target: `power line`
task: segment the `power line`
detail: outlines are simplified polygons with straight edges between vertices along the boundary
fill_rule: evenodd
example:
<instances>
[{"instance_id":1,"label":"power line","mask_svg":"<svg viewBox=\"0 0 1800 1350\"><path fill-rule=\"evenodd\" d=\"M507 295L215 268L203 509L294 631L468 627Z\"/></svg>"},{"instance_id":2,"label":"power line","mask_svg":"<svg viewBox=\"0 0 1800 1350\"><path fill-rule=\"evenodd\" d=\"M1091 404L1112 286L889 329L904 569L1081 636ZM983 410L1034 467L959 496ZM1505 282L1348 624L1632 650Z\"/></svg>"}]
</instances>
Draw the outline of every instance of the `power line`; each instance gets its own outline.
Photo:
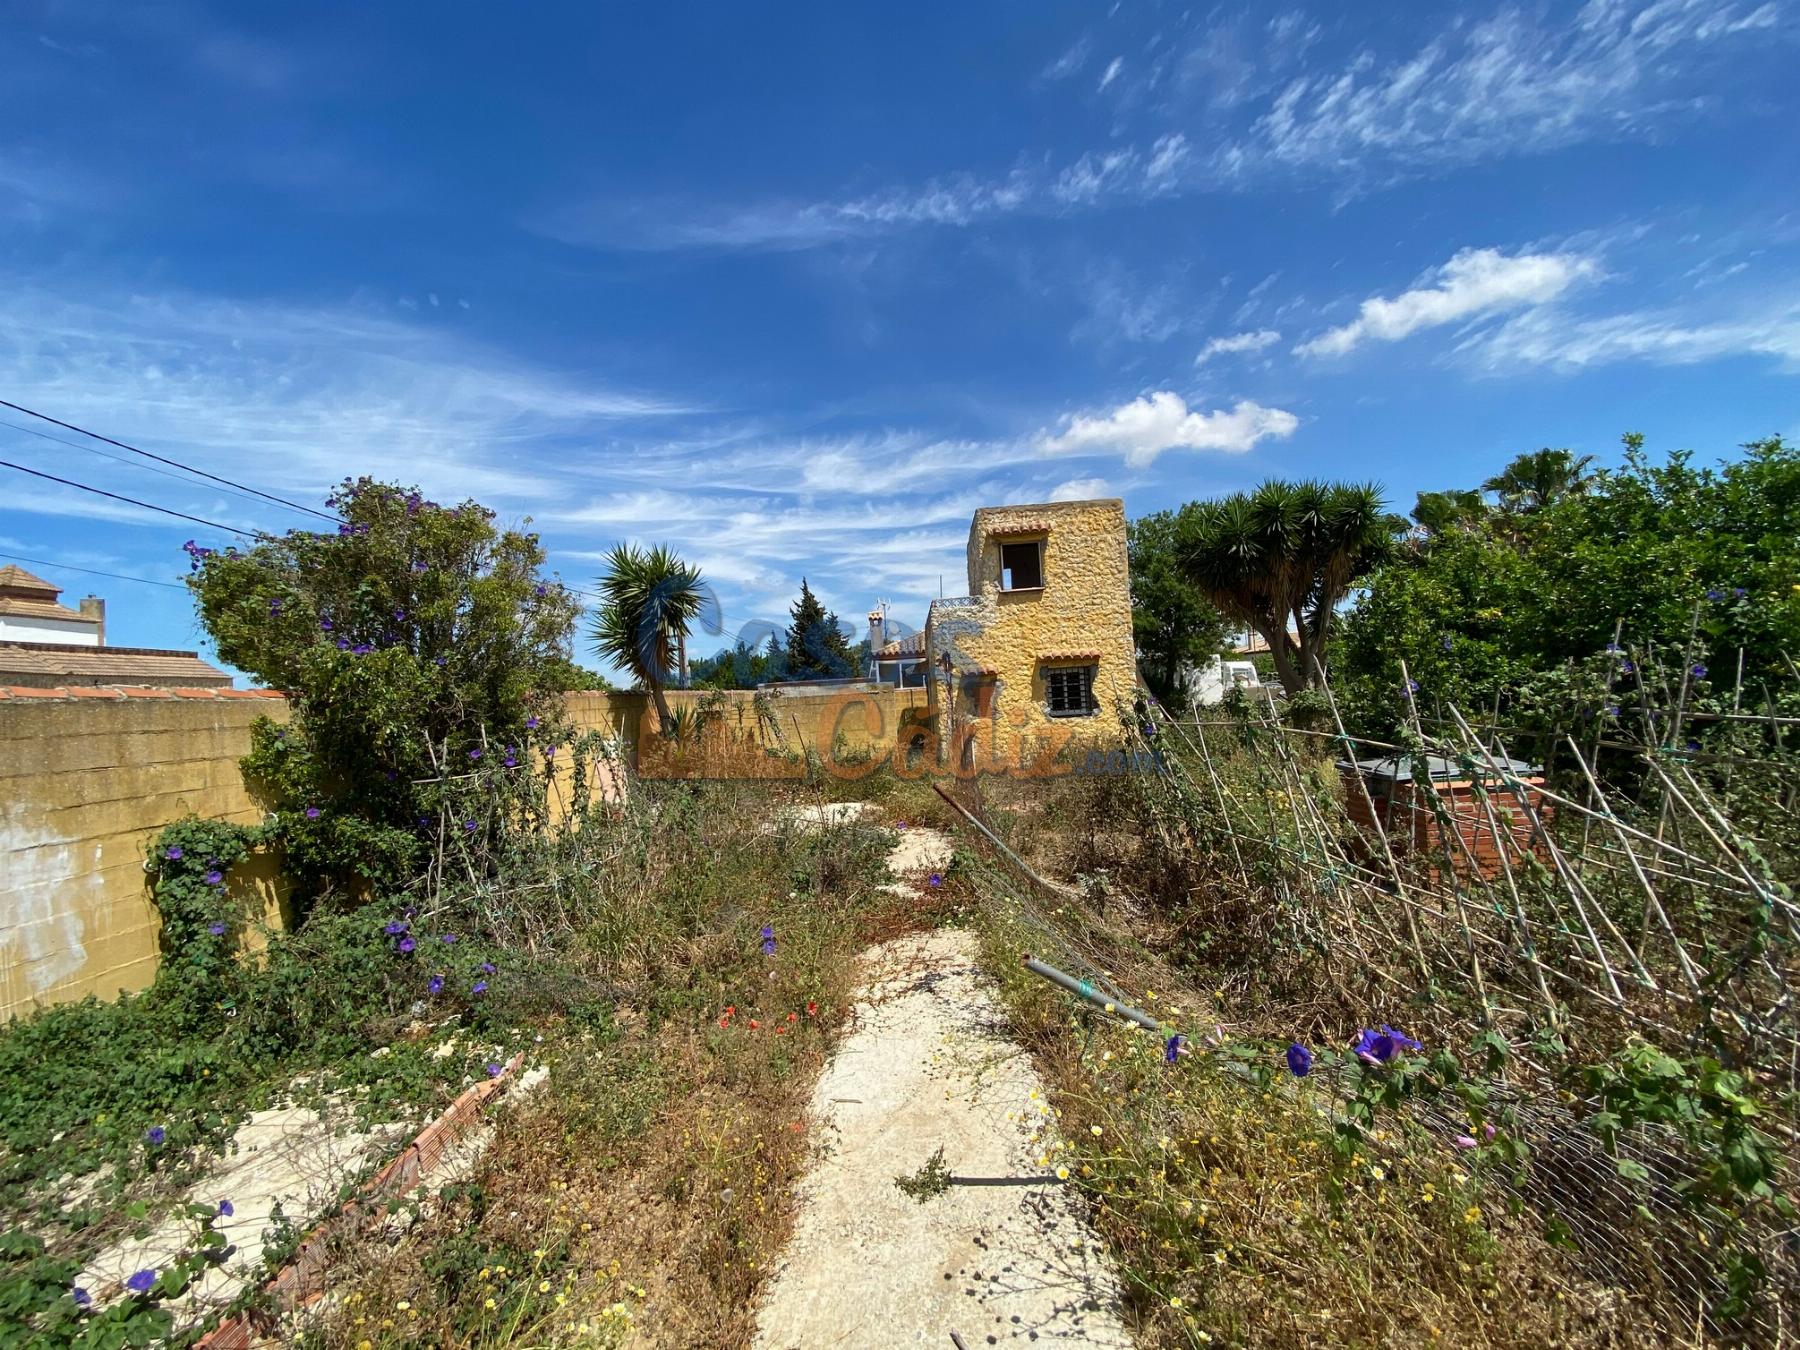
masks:
<instances>
[{"instance_id":1,"label":"power line","mask_svg":"<svg viewBox=\"0 0 1800 1350\"><path fill-rule=\"evenodd\" d=\"M181 584L69 565L4 553L0 553L0 558L42 567L78 572L90 575L186 591L187 587Z\"/></svg>"},{"instance_id":2,"label":"power line","mask_svg":"<svg viewBox=\"0 0 1800 1350\"><path fill-rule=\"evenodd\" d=\"M142 508L236 534L248 538L257 538L256 533L114 493L6 461L0 459L0 467L8 468L40 478Z\"/></svg>"},{"instance_id":3,"label":"power line","mask_svg":"<svg viewBox=\"0 0 1800 1350\"><path fill-rule=\"evenodd\" d=\"M153 453L0 398L0 407L5 407L62 428L175 468L179 468L215 483L237 489L276 504L336 523L341 523L339 517L326 514L315 509Z\"/></svg>"},{"instance_id":4,"label":"power line","mask_svg":"<svg viewBox=\"0 0 1800 1350\"><path fill-rule=\"evenodd\" d=\"M0 427L6 427L60 445L90 453L112 462L130 467L141 468L190 487L199 487L203 485L181 474L147 464L139 464L122 456L113 454L93 446L0 418ZM257 501L252 492L228 487L223 490L247 501Z\"/></svg>"}]
</instances>

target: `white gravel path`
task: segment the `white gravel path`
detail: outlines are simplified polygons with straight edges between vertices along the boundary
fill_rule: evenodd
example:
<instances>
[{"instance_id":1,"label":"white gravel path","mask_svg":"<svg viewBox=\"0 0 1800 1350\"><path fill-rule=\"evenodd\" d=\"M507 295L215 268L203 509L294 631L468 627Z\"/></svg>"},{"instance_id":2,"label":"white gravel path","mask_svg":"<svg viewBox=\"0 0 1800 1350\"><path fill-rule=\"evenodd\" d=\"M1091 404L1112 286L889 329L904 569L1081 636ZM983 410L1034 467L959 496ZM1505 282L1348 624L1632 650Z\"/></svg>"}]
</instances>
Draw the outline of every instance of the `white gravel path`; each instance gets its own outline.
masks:
<instances>
[{"instance_id":1,"label":"white gravel path","mask_svg":"<svg viewBox=\"0 0 1800 1350\"><path fill-rule=\"evenodd\" d=\"M972 1350L995 1343L1130 1347L1117 1311L1117 1277L1069 1192L1040 1161L1055 1143L1040 1084L1024 1050L1006 1038L1001 1010L975 963L976 940L964 930L942 930L898 939L868 950L853 1025L815 1088L811 1111L821 1153L801 1186L797 1223L759 1310L757 1350L825 1347L952 1346L952 1331ZM940 1146L953 1179L947 1192L919 1203L897 1189L895 1176L917 1172Z\"/></svg>"}]
</instances>

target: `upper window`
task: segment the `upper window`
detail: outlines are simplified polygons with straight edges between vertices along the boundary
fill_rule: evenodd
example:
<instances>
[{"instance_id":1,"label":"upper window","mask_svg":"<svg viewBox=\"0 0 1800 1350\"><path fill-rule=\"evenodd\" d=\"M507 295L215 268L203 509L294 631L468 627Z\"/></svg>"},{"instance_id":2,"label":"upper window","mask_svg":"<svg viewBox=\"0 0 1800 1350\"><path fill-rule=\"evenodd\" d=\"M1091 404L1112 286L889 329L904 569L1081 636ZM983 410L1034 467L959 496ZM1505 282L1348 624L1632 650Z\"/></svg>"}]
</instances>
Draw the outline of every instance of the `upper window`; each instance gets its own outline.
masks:
<instances>
[{"instance_id":1,"label":"upper window","mask_svg":"<svg viewBox=\"0 0 1800 1350\"><path fill-rule=\"evenodd\" d=\"M1046 712L1053 717L1091 716L1099 711L1092 692L1097 666L1087 665L1047 667L1043 671L1046 694Z\"/></svg>"},{"instance_id":2,"label":"upper window","mask_svg":"<svg viewBox=\"0 0 1800 1350\"><path fill-rule=\"evenodd\" d=\"M1043 540L1034 540L1028 542L1004 543L1000 544L1001 590L1016 590L1041 589L1043 585Z\"/></svg>"}]
</instances>

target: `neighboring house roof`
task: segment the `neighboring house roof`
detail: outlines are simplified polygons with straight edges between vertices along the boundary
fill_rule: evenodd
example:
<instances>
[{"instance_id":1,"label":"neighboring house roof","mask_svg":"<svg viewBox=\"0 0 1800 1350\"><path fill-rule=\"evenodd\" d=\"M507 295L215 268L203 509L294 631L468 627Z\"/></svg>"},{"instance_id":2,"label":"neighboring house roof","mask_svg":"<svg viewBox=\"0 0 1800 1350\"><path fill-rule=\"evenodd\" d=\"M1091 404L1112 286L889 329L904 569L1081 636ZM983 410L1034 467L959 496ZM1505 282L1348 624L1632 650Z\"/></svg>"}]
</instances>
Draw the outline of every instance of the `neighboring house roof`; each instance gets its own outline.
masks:
<instances>
[{"instance_id":1,"label":"neighboring house roof","mask_svg":"<svg viewBox=\"0 0 1800 1350\"><path fill-rule=\"evenodd\" d=\"M98 627L99 620L67 608L56 601L61 589L11 563L0 569L0 616L24 617L85 623Z\"/></svg>"},{"instance_id":2,"label":"neighboring house roof","mask_svg":"<svg viewBox=\"0 0 1800 1350\"><path fill-rule=\"evenodd\" d=\"M31 643L0 642L0 684L52 687L60 685L127 685L179 687L229 687L232 678L189 651Z\"/></svg>"},{"instance_id":3,"label":"neighboring house roof","mask_svg":"<svg viewBox=\"0 0 1800 1350\"><path fill-rule=\"evenodd\" d=\"M925 636L922 631L898 639L882 646L874 654L875 660L891 660L923 656Z\"/></svg>"},{"instance_id":4,"label":"neighboring house roof","mask_svg":"<svg viewBox=\"0 0 1800 1350\"><path fill-rule=\"evenodd\" d=\"M52 599L61 592L59 588L12 563L0 568L0 592L18 592L26 594L33 594Z\"/></svg>"}]
</instances>

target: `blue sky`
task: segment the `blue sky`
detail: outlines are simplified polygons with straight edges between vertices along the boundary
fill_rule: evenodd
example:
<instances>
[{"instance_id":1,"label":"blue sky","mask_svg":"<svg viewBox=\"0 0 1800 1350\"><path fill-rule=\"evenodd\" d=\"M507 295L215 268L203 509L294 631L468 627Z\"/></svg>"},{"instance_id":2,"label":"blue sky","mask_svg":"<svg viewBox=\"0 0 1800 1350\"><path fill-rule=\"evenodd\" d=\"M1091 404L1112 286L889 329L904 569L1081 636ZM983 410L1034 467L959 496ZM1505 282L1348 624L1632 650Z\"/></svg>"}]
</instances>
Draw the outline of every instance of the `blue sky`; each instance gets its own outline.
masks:
<instances>
[{"instance_id":1,"label":"blue sky","mask_svg":"<svg viewBox=\"0 0 1800 1350\"><path fill-rule=\"evenodd\" d=\"M809 5L749 6L0 3L0 396L279 494L314 503L344 474L372 473L532 519L565 580L591 589L599 557L620 538L672 543L715 582L728 627L784 616L801 576L853 623L880 598L913 625L940 584L958 593L968 516L980 504L1116 494L1133 516L1283 475L1374 478L1403 511L1418 489L1473 485L1519 451L1556 444L1613 461L1622 431L1717 457L1750 437L1800 431L1800 146L1792 81L1800 24L1790 5L1752 0L1612 0L1532 6ZM230 538L0 470L0 553L169 580L183 572L182 540ZM0 457L245 528L287 529L305 518L0 426ZM116 644L204 645L183 593L38 568L64 585L108 595Z\"/></svg>"}]
</instances>

